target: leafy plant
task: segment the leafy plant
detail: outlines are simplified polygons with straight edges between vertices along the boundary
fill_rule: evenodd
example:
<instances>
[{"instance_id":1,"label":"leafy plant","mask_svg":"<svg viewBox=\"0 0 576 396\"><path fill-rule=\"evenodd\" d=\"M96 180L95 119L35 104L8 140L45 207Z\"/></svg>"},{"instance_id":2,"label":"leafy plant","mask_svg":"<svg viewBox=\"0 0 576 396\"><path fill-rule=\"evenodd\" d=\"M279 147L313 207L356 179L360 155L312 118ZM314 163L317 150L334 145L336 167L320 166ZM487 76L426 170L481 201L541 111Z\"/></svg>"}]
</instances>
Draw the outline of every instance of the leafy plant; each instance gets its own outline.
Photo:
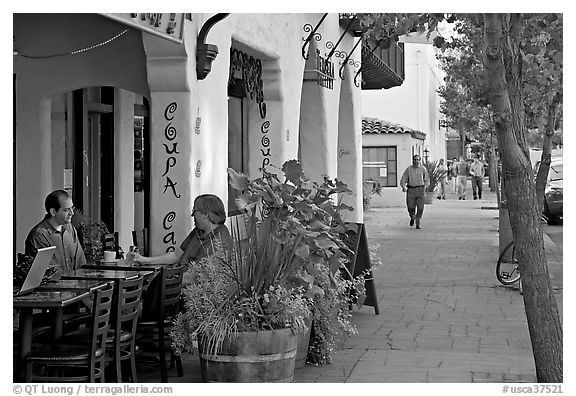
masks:
<instances>
[{"instance_id":1,"label":"leafy plant","mask_svg":"<svg viewBox=\"0 0 576 396\"><path fill-rule=\"evenodd\" d=\"M75 209L71 222L77 231L84 251L85 256L88 262L94 262L103 258L103 236L109 233L108 229L104 222L100 221L95 221L83 213L82 209Z\"/></svg>"},{"instance_id":2,"label":"leafy plant","mask_svg":"<svg viewBox=\"0 0 576 396\"><path fill-rule=\"evenodd\" d=\"M427 171L429 177L430 183L426 190L426 191L431 192L435 191L436 187L442 178L446 177L447 171L440 163L439 160L429 161L424 160L423 164Z\"/></svg>"},{"instance_id":3,"label":"leafy plant","mask_svg":"<svg viewBox=\"0 0 576 396\"><path fill-rule=\"evenodd\" d=\"M305 177L300 163L294 159L283 164L284 181L280 180L277 174L263 170L261 178L251 180L229 168L230 185L241 192L236 201L238 207L244 214L247 238L246 246L249 271L245 275L253 281L246 279L243 284L252 286L260 293L271 285L284 283L291 277L299 277L303 268L314 277L315 271L313 264L322 263L328 265L333 275L347 260L348 248L341 238L344 232L349 228L342 219L340 211L353 209L345 204L334 202L334 196L351 192L343 182L324 177L323 183L311 182ZM306 283L307 279L300 279Z\"/></svg>"},{"instance_id":4,"label":"leafy plant","mask_svg":"<svg viewBox=\"0 0 576 396\"><path fill-rule=\"evenodd\" d=\"M315 295L312 306L313 324L307 358L307 363L315 365L323 365L332 363L333 354L338 343L345 337L357 334L357 328L350 323L351 314L349 308L356 294L351 292L354 287L354 281L345 279L340 272L331 277L327 271L322 271L322 266L317 269L323 276L318 277L317 282L324 293ZM363 288L363 279L356 278L357 284Z\"/></svg>"},{"instance_id":5,"label":"leafy plant","mask_svg":"<svg viewBox=\"0 0 576 396\"><path fill-rule=\"evenodd\" d=\"M171 334L172 344L177 354L186 351L196 351L198 347L198 337L204 337L209 354L217 354L226 338L232 338L240 331L253 331L286 328L291 328L296 332L305 331L304 319L310 315L309 303L302 289L295 288L291 289L281 285L272 286L260 296L253 290L246 294L239 283L233 259L218 248L213 255L203 258L190 267L184 276L184 310L177 315Z\"/></svg>"},{"instance_id":6,"label":"leafy plant","mask_svg":"<svg viewBox=\"0 0 576 396\"><path fill-rule=\"evenodd\" d=\"M235 250L223 254L221 249L214 249L219 252L190 267L184 288L185 310L177 318L171 335L176 352L197 349L197 336L204 337L203 344L208 345L208 353L217 354L224 340L235 335L239 331L255 331L290 327L296 332L305 330L304 319L309 316L314 297L326 293L319 287L318 280L325 276L333 276L347 259L348 248L341 238L347 227L340 215L340 211L352 208L334 201L334 195L350 192L344 183L325 177L322 184L308 181L298 161L287 161L282 168L284 175L282 182L277 174L262 169L262 177L253 180L229 168L230 185L241 193L235 200L244 220L245 233L238 229L232 231L237 236ZM240 234L245 234L245 239L239 238Z\"/></svg>"},{"instance_id":7,"label":"leafy plant","mask_svg":"<svg viewBox=\"0 0 576 396\"><path fill-rule=\"evenodd\" d=\"M376 194L381 195L382 185L379 181L371 179L364 179L363 182L363 208L366 210L370 208L371 199L372 195Z\"/></svg>"}]
</instances>

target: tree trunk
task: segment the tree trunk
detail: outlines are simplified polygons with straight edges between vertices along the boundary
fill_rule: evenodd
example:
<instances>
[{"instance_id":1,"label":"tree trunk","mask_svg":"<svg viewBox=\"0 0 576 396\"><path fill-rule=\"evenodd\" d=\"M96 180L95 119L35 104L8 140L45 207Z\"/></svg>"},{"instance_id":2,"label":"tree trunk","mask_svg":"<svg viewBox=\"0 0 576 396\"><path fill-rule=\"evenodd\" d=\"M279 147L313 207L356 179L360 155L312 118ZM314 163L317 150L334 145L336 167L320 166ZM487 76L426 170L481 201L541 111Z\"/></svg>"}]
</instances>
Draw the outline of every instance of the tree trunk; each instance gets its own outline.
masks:
<instances>
[{"instance_id":1,"label":"tree trunk","mask_svg":"<svg viewBox=\"0 0 576 396\"><path fill-rule=\"evenodd\" d=\"M489 162L489 187L491 192L497 192L498 188L498 183L497 160L492 139L492 132L490 135Z\"/></svg>"},{"instance_id":2,"label":"tree trunk","mask_svg":"<svg viewBox=\"0 0 576 396\"><path fill-rule=\"evenodd\" d=\"M544 208L544 200L546 184L551 160L551 140L554 133L556 114L560 99L560 93L557 92L548 108L548 115L543 142L543 147L540 164L537 174L536 181L536 193L539 211L542 213Z\"/></svg>"},{"instance_id":3,"label":"tree trunk","mask_svg":"<svg viewBox=\"0 0 576 396\"><path fill-rule=\"evenodd\" d=\"M483 55L490 88L490 100L494 113L495 123L510 220L516 246L524 290L523 297L535 363L538 382L563 382L563 373L562 326L547 267L544 245L532 169L527 149L524 127L521 86L521 60L519 50L519 24L522 16L513 14L484 14L485 51Z\"/></svg>"}]
</instances>

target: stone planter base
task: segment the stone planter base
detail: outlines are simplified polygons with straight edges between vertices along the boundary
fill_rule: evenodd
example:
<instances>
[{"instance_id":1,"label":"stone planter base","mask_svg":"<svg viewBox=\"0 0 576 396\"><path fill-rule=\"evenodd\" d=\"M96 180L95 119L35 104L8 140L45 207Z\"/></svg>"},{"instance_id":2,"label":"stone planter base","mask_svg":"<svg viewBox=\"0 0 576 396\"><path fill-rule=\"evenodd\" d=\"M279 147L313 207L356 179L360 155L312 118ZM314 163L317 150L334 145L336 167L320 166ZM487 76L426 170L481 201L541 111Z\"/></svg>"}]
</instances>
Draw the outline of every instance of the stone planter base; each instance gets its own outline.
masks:
<instances>
[{"instance_id":1,"label":"stone planter base","mask_svg":"<svg viewBox=\"0 0 576 396\"><path fill-rule=\"evenodd\" d=\"M436 198L436 192L434 191L430 192L426 191L425 194L424 199L424 203L427 204L432 204Z\"/></svg>"}]
</instances>

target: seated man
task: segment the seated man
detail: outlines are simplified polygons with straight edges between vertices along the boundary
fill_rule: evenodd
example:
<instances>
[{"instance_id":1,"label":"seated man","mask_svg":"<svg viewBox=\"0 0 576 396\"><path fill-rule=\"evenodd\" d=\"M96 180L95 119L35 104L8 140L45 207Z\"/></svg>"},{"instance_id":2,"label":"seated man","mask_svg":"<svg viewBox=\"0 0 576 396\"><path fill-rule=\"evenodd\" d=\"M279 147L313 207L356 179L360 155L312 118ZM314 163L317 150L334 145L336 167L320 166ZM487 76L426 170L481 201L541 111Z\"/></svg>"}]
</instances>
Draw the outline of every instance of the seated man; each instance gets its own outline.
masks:
<instances>
[{"instance_id":1,"label":"seated man","mask_svg":"<svg viewBox=\"0 0 576 396\"><path fill-rule=\"evenodd\" d=\"M86 264L86 259L76 231L71 222L73 214L73 203L70 195L65 190L56 190L49 194L45 200L45 208L47 213L42 221L32 228L27 237L25 243L25 254L35 257L38 249L55 245L56 249L50 266L55 266L60 268L64 273L80 267Z\"/></svg>"}]
</instances>

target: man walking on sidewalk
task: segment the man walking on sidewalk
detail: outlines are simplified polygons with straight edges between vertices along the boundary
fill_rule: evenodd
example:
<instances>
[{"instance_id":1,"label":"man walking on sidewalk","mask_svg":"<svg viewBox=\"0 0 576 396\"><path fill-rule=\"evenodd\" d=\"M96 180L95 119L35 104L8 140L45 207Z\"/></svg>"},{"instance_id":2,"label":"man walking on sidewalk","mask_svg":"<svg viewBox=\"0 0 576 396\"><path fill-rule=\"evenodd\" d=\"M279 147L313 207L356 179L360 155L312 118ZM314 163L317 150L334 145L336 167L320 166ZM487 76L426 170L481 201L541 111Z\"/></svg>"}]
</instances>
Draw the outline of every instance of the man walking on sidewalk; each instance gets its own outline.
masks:
<instances>
[{"instance_id":1,"label":"man walking on sidewalk","mask_svg":"<svg viewBox=\"0 0 576 396\"><path fill-rule=\"evenodd\" d=\"M459 200L466 200L466 188L468 176L470 175L469 170L469 164L465 161L463 157L460 157L460 162L456 165L457 179L456 181L458 186L458 194Z\"/></svg>"},{"instance_id":2,"label":"man walking on sidewalk","mask_svg":"<svg viewBox=\"0 0 576 396\"><path fill-rule=\"evenodd\" d=\"M485 170L484 166L480 160L480 155L476 154L474 161L470 166L470 170L473 194L473 198L474 200L478 199L482 199L482 188L483 178L485 174Z\"/></svg>"},{"instance_id":3,"label":"man walking on sidewalk","mask_svg":"<svg viewBox=\"0 0 576 396\"><path fill-rule=\"evenodd\" d=\"M420 165L420 155L414 155L412 165L406 168L401 178L400 183L403 192L406 192L406 199L407 209L410 216L410 226L413 226L416 222L416 229L420 229L420 220L422 216L424 208L424 192L430 181L426 168Z\"/></svg>"}]
</instances>

